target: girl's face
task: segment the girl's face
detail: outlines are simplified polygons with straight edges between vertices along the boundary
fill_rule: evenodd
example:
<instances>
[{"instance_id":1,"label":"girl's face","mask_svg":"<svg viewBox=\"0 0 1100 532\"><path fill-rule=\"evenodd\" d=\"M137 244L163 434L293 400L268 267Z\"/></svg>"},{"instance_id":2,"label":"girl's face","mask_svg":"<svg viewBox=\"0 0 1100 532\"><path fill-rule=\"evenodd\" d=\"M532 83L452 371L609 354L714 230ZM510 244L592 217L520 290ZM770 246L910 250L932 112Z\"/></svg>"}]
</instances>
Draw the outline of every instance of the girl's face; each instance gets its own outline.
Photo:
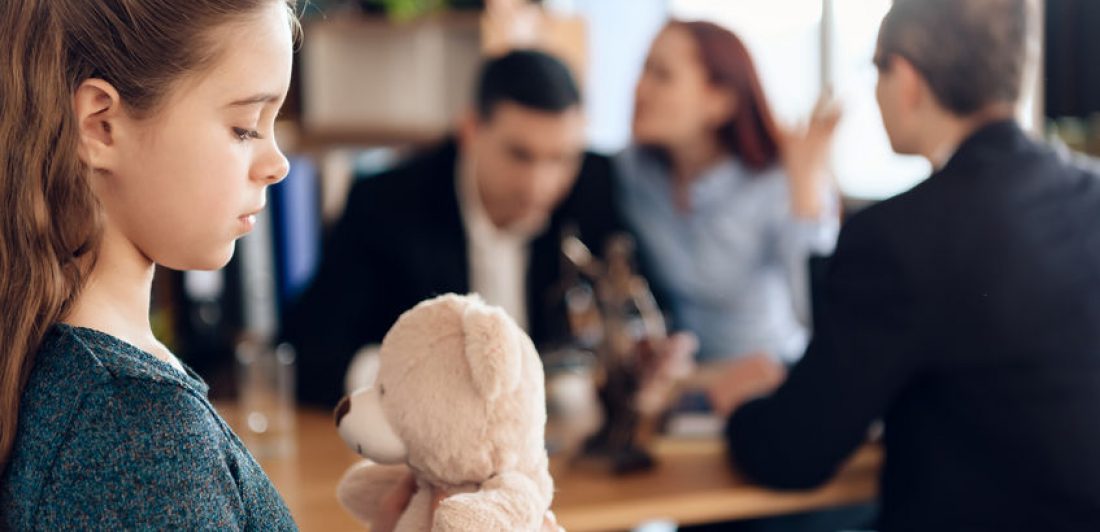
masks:
<instances>
[{"instance_id":1,"label":"girl's face","mask_svg":"<svg viewBox=\"0 0 1100 532\"><path fill-rule=\"evenodd\" d=\"M257 212L264 207L266 188L282 180L288 172L288 163L274 139L274 121L288 89L292 59L292 32L286 4L275 1L251 18L215 30L213 37L221 55L212 67L179 82L153 116L137 119L122 111L103 130L109 132L108 142L95 148L93 186L106 214L106 240L120 234L150 261L175 269L214 269L224 266L232 256L235 240L250 232Z\"/></svg>"},{"instance_id":2,"label":"girl's face","mask_svg":"<svg viewBox=\"0 0 1100 532\"><path fill-rule=\"evenodd\" d=\"M688 31L675 27L666 27L653 42L641 76L636 86L633 125L633 139L640 144L668 147L685 144L714 133L734 112L731 96L710 82L705 68L699 57L699 47Z\"/></svg>"}]
</instances>

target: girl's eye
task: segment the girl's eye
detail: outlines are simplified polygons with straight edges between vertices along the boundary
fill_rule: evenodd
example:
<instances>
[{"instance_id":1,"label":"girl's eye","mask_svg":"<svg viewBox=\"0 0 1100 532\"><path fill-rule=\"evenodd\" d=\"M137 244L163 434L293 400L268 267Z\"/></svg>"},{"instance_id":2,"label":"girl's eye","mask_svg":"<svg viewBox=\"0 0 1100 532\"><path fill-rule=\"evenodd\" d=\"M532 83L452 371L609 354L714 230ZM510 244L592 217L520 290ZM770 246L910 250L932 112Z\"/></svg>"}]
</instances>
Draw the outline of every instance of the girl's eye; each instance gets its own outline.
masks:
<instances>
[{"instance_id":1,"label":"girl's eye","mask_svg":"<svg viewBox=\"0 0 1100 532\"><path fill-rule=\"evenodd\" d=\"M246 141L254 139L258 139L262 138L258 132L259 131L243 128L234 127L232 129L234 134L240 142Z\"/></svg>"}]
</instances>

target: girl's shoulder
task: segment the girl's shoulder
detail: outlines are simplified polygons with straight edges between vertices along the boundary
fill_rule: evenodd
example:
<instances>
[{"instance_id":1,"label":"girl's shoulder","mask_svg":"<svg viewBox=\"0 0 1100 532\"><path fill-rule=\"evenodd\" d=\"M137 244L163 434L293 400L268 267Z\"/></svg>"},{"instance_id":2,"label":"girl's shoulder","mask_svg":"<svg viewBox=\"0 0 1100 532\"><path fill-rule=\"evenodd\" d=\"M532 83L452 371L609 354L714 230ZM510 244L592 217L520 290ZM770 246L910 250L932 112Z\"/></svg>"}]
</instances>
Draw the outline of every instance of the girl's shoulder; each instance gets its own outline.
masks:
<instances>
[{"instance_id":1,"label":"girl's shoulder","mask_svg":"<svg viewBox=\"0 0 1100 532\"><path fill-rule=\"evenodd\" d=\"M36 357L31 379L37 374L49 377L79 378L86 384L115 382L121 380L135 380L145 383L156 383L177 386L205 397L208 388L201 378L188 369L183 372L126 341L101 331L59 323L52 326L43 341Z\"/></svg>"},{"instance_id":2,"label":"girl's shoulder","mask_svg":"<svg viewBox=\"0 0 1100 532\"><path fill-rule=\"evenodd\" d=\"M217 433L221 427L206 398L208 387L191 372L185 373L122 340L101 332L62 324L51 326L36 355L32 372L21 401L18 444L38 446L41 452L73 439L71 434L94 421L96 433L104 434L114 431L123 434L138 428L147 429L164 421L175 420L177 426L204 425L204 429Z\"/></svg>"},{"instance_id":3,"label":"girl's shoulder","mask_svg":"<svg viewBox=\"0 0 1100 532\"><path fill-rule=\"evenodd\" d=\"M0 487L0 510L12 522L31 526L52 514L43 510L59 505L69 508L84 505L88 511L118 506L129 508L133 501L107 501L122 486L148 482L149 478L171 479L176 487L207 483L195 479L212 476L224 468L227 452L233 447L226 430L205 397L205 390L184 373L121 340L101 332L64 325L54 325L47 334L36 355L31 377L22 397L17 436L11 460Z\"/></svg>"}]
</instances>

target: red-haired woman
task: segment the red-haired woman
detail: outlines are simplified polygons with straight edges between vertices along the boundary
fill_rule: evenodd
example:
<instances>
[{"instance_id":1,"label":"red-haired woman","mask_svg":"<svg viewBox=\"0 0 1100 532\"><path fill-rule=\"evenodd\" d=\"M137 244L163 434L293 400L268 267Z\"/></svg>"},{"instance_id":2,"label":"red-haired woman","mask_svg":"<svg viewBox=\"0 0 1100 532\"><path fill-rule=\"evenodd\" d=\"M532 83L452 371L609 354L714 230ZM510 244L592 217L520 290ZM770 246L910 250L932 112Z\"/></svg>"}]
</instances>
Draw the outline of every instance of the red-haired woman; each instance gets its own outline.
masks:
<instances>
[{"instance_id":1,"label":"red-haired woman","mask_svg":"<svg viewBox=\"0 0 1100 532\"><path fill-rule=\"evenodd\" d=\"M830 253L838 230L837 199L825 171L828 150L839 113L824 107L816 111L810 125L797 133L784 132L775 124L747 49L733 33L709 22L670 22L654 41L637 87L633 129L634 145L619 155L621 209L638 236L641 257L657 286L663 287L672 316L679 327L696 333L700 340L699 361L767 359L790 362L800 358L808 337L808 259L813 253Z\"/></svg>"},{"instance_id":2,"label":"red-haired woman","mask_svg":"<svg viewBox=\"0 0 1100 532\"><path fill-rule=\"evenodd\" d=\"M812 254L830 254L839 228L838 198L824 167L839 113L828 105L818 105L808 126L796 132L783 131L775 124L749 53L735 34L712 23L673 21L655 39L637 87L633 129L634 145L618 156L620 207L639 240L639 252L656 287L662 288L677 328L694 332L700 340L700 362L728 361L721 387L710 394L715 410L727 413L738 403L776 388L785 376L784 364L800 359L808 338L809 297L808 260ZM848 528L870 517L874 508L856 507L734 524L724 523L700 530L788 531Z\"/></svg>"}]
</instances>

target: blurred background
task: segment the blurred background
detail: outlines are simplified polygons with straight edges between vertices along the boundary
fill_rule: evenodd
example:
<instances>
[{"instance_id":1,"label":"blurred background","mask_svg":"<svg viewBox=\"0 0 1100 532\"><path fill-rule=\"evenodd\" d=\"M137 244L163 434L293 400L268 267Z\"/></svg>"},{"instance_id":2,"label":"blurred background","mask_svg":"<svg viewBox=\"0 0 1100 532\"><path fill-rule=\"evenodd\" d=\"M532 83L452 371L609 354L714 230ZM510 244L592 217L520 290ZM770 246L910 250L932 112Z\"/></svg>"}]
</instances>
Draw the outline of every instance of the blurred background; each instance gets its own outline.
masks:
<instances>
[{"instance_id":1,"label":"blurred background","mask_svg":"<svg viewBox=\"0 0 1100 532\"><path fill-rule=\"evenodd\" d=\"M735 32L748 48L777 122L783 129L803 125L824 93L831 95L843 111L826 163L841 198L838 212L844 215L913 187L932 171L925 159L896 155L890 148L875 101L876 69L872 61L879 26L891 0L357 0L314 0L299 3L305 35L296 53L295 72L289 96L277 122L277 139L292 163L288 178L270 189L268 208L260 214L255 231L242 240L229 267L212 273L158 270L154 288L153 319L156 336L211 384L211 398L224 405L241 398L237 429L263 434L277 418L253 418L253 412L273 407L249 403L248 393L275 391L285 415L295 410L294 351L276 347L286 315L314 280L329 238L356 181L379 174L454 135L460 116L470 108L482 61L514 49L536 48L558 57L570 68L582 91L587 150L612 157L631 147L635 90L654 39L670 19L710 21ZM1040 11L1038 53L1028 74L1018 120L1035 135L1087 154L1100 154L1100 26L1100 2L1093 0L1045 0ZM354 458L350 452L331 461L312 485L310 455L342 448L318 409L293 436L300 450L256 451L259 456L303 456L303 461L263 462L305 529L349 524L330 522L331 490L342 471ZM857 476L841 480L862 487L830 499L830 505L868 501L877 473L878 459L863 454L856 457ZM697 463L688 451L673 476L707 478L725 458L713 437ZM766 514L815 507L810 499L754 499L752 512ZM572 481L574 500L622 486L586 477ZM681 430L716 435L715 423L684 418ZM719 474L708 488L722 489L736 482ZM652 530L672 530L675 525L654 523Z\"/></svg>"},{"instance_id":2,"label":"blurred background","mask_svg":"<svg viewBox=\"0 0 1100 532\"><path fill-rule=\"evenodd\" d=\"M159 338L212 383L214 396L233 394L233 348L242 335L276 338L280 314L308 284L321 256L324 232L341 213L353 176L381 172L418 148L431 145L453 130L454 120L470 100L481 58L509 47L541 47L566 60L583 86L589 149L613 155L629 143L634 90L650 44L667 19L710 20L735 31L749 46L777 120L790 126L805 118L826 86L845 109L829 163L846 203L855 206L902 192L930 173L927 161L896 155L890 150L874 100L876 72L871 60L878 26L890 0L543 0L538 21L518 15L505 22L487 20L483 0L313 0L301 6L306 35L297 53L293 85L279 122L278 139L293 163L289 178L272 189L269 204L255 233L245 238L230 267L220 272L158 272L153 316ZM1041 59L1029 85L1020 120L1036 133L1059 139L1073 149L1100 154L1100 65L1094 59L1100 51L1100 2L1081 0L1045 0Z\"/></svg>"}]
</instances>

